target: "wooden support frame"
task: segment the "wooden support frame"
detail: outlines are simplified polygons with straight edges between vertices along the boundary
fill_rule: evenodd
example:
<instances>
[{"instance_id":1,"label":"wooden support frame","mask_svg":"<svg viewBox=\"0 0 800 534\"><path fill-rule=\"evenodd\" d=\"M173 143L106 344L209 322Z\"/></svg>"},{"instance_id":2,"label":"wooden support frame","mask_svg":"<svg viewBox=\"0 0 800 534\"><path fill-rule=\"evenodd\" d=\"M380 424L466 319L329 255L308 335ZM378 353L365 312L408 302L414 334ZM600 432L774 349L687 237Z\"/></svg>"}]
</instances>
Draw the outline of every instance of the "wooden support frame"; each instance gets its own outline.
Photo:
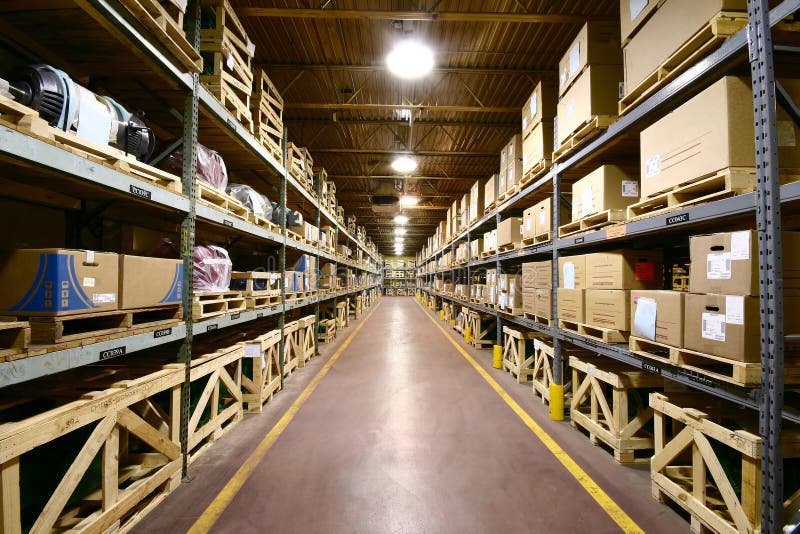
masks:
<instances>
[{"instance_id":1,"label":"wooden support frame","mask_svg":"<svg viewBox=\"0 0 800 534\"><path fill-rule=\"evenodd\" d=\"M497 320L496 316L487 315L474 311L470 311L469 316L469 322L471 330L470 343L473 346L480 349L491 349L495 343L495 333L497 325Z\"/></svg>"},{"instance_id":2,"label":"wooden support frame","mask_svg":"<svg viewBox=\"0 0 800 534\"><path fill-rule=\"evenodd\" d=\"M284 353L283 356L283 373L284 377L288 377L293 371L299 367L300 352L299 341L299 325L298 321L293 321L284 325L283 332Z\"/></svg>"},{"instance_id":3,"label":"wooden support frame","mask_svg":"<svg viewBox=\"0 0 800 534\"><path fill-rule=\"evenodd\" d=\"M542 335L531 331L516 330L503 326L503 368L516 376L518 383L526 383L531 382L534 358L534 341L540 338Z\"/></svg>"},{"instance_id":4,"label":"wooden support frame","mask_svg":"<svg viewBox=\"0 0 800 534\"><path fill-rule=\"evenodd\" d=\"M244 358L251 360L251 365L245 366L246 371L242 377L243 399L244 408L247 412L258 413L262 411L263 404L272 399L274 394L281 389L281 379L279 353L279 347L281 335L279 330L272 330L254 339L244 343Z\"/></svg>"},{"instance_id":5,"label":"wooden support frame","mask_svg":"<svg viewBox=\"0 0 800 534\"><path fill-rule=\"evenodd\" d=\"M298 367L304 367L307 362L315 355L315 338L314 333L316 321L316 316L309 315L298 320Z\"/></svg>"}]
</instances>

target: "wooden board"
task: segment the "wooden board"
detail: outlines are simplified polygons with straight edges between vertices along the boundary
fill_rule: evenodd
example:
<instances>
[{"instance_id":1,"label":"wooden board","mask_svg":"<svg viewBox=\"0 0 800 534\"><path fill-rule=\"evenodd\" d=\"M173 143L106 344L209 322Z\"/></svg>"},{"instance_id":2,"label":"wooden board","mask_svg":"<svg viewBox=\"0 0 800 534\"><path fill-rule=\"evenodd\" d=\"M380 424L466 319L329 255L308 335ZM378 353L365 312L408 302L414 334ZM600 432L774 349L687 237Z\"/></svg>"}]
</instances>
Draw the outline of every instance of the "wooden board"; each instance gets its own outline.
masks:
<instances>
[{"instance_id":1,"label":"wooden board","mask_svg":"<svg viewBox=\"0 0 800 534\"><path fill-rule=\"evenodd\" d=\"M547 158L544 158L535 164L526 172L524 174L519 183L520 190L541 176L545 174L552 164L551 160Z\"/></svg>"},{"instance_id":2,"label":"wooden board","mask_svg":"<svg viewBox=\"0 0 800 534\"><path fill-rule=\"evenodd\" d=\"M6 358L10 358L25 353L31 342L31 334L30 323L26 321L7 320L9 321L0 321L0 361Z\"/></svg>"},{"instance_id":3,"label":"wooden board","mask_svg":"<svg viewBox=\"0 0 800 534\"><path fill-rule=\"evenodd\" d=\"M608 127L619 119L615 116L594 116L580 126L557 148L553 151L553 161L558 162L566 158L573 152L597 136L608 128Z\"/></svg>"},{"instance_id":4,"label":"wooden board","mask_svg":"<svg viewBox=\"0 0 800 534\"><path fill-rule=\"evenodd\" d=\"M559 320L559 328L565 330L606 343L627 343L630 334L629 332L590 325Z\"/></svg>"},{"instance_id":5,"label":"wooden board","mask_svg":"<svg viewBox=\"0 0 800 534\"><path fill-rule=\"evenodd\" d=\"M564 237L583 232L591 231L626 220L626 209L609 209L560 226L559 229L559 237Z\"/></svg>"}]
</instances>

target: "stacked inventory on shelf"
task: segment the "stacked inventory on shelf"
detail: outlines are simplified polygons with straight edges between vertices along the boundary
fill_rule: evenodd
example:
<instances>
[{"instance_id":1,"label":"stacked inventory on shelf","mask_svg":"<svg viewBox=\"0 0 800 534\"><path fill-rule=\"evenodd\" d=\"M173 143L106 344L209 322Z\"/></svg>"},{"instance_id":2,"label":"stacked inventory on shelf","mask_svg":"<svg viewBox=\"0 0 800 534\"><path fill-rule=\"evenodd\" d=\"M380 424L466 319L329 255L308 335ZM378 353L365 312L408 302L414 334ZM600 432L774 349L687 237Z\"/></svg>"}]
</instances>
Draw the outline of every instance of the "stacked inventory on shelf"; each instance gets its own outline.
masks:
<instances>
[{"instance_id":1,"label":"stacked inventory on shelf","mask_svg":"<svg viewBox=\"0 0 800 534\"><path fill-rule=\"evenodd\" d=\"M788 349L800 332L795 318L782 314L795 301L796 233L782 231L781 209L795 211L800 204L800 182L797 173L798 85L779 61L773 73L773 54L796 54L797 28L789 17L800 8L800 1L786 0L771 9L766 1L754 0L738 5L711 0L686 6L678 0L648 3L633 14L622 1L621 25L590 21L583 27L559 64L558 87L538 85L522 110L522 180L508 180L516 171L519 136L503 149L499 174L474 184L454 220L455 204L417 257L417 279L426 305L450 313L458 305L468 319L475 315L482 343L488 335L507 354L515 330L533 332L529 358L511 358L509 366L530 365L523 375L538 383L537 395L567 382L563 374L572 368L572 397L565 402L573 413L573 423L613 449L620 462L640 459L640 449L653 453L653 493L671 499L690 513L694 527L726 531L778 531L797 509L797 487L783 487L784 472L795 464L783 463L780 448L791 448L800 418L800 407L793 388L799 382L800 364ZM685 435L678 426L641 440L617 402L617 391L642 397L641 391L687 388L687 395L649 396L658 429L669 416L685 423L707 466L719 461L706 438L733 432L747 436L748 490L737 495L715 470L713 492L691 487L692 475L675 468ZM748 407L753 417L737 426L721 417L733 405ZM586 379L587 374L615 388L614 407ZM750 58L752 79L741 77L740 60ZM584 410L584 403L603 407L602 417ZM723 446L741 450L745 444L723 439ZM725 495L725 508L712 504L719 494Z\"/></svg>"},{"instance_id":2,"label":"stacked inventory on shelf","mask_svg":"<svg viewBox=\"0 0 800 534\"><path fill-rule=\"evenodd\" d=\"M416 280L416 263L414 259L408 258L388 258L384 260L383 273L383 294L389 296L412 296L416 294L417 287Z\"/></svg>"},{"instance_id":3,"label":"stacked inventory on shelf","mask_svg":"<svg viewBox=\"0 0 800 534\"><path fill-rule=\"evenodd\" d=\"M102 79L102 89L121 103L80 90L83 112L77 131L70 131L70 120L55 119L0 94L0 152L3 156L3 220L15 231L6 233L0 276L5 286L0 327L0 387L13 399L42 399L54 406L75 396L67 411L35 415L31 424L17 412L2 439L16 440L17 429L37 434L25 447L44 446L47 436L67 436L54 428L76 428L92 449L104 443L104 458L112 458L122 432L129 450L119 460L148 480L125 489L103 487L102 510L64 511L72 490L65 487L39 516L19 516L20 496L3 507L3 523L10 530L48 530L58 521L103 531L136 519L183 475L195 453L241 417L243 400L254 394L261 402L316 350L317 340L326 340L379 296L383 259L362 227L348 228L323 169L313 173L309 154L290 145L282 123L282 99L264 73L249 71L256 54L227 0L189 1L190 12L127 0L117 3L78 3L74 9L46 8L33 17L21 10L4 13L4 21L18 29L25 42L4 39L4 46L48 52L46 60L63 63L32 69L15 60L1 76L14 82L27 76L59 77L61 81ZM133 434L150 444L160 431L141 426L138 402L165 402L167 440L152 450L133 450ZM201 427L194 382L206 378L201 391L213 391L212 422ZM20 475L20 454L8 453L0 482L9 492ZM122 105L147 111L148 129L138 116L105 122L111 112L127 117ZM163 465L133 465L151 451L164 456ZM81 482L79 458L64 478L64 485ZM109 123L127 132L123 143L109 141ZM74 385L92 379L99 389L91 397ZM241 350L240 341L258 340L259 348ZM87 37L104 54L90 54L85 47ZM81 27L80 35L60 32L61 27ZM83 431L100 421L90 436ZM263 384L266 390L242 392ZM109 470L103 481L118 478ZM87 59L75 66L72 56ZM278 200L269 203L265 191Z\"/></svg>"}]
</instances>

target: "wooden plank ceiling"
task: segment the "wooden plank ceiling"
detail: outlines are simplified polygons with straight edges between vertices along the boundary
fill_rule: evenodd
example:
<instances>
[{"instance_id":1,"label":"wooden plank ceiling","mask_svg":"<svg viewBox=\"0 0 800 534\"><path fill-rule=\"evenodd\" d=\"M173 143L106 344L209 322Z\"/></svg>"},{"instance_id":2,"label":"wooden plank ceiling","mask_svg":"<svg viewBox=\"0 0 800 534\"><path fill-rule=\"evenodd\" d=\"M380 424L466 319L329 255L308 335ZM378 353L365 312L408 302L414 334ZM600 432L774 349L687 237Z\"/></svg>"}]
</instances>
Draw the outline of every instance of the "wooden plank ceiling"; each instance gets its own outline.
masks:
<instances>
[{"instance_id":1,"label":"wooden plank ceiling","mask_svg":"<svg viewBox=\"0 0 800 534\"><path fill-rule=\"evenodd\" d=\"M266 71L287 102L284 117L291 141L310 149L316 167L323 167L335 181L340 204L364 226L383 254L393 254L393 216L374 213L370 195L399 188L421 196L419 207L404 210L410 218L405 243L406 254L420 250L454 200L459 199L478 178L487 178L499 170L499 150L520 128L520 108L536 84L543 76L555 76L558 60L587 18L613 18L618 12L618 0L576 1L546 0L232 0L256 48L256 63ZM435 50L435 71L419 81L401 81L385 69L385 57L404 32L411 32ZM397 175L389 165L397 152L414 152L419 166L408 179Z\"/></svg>"}]
</instances>

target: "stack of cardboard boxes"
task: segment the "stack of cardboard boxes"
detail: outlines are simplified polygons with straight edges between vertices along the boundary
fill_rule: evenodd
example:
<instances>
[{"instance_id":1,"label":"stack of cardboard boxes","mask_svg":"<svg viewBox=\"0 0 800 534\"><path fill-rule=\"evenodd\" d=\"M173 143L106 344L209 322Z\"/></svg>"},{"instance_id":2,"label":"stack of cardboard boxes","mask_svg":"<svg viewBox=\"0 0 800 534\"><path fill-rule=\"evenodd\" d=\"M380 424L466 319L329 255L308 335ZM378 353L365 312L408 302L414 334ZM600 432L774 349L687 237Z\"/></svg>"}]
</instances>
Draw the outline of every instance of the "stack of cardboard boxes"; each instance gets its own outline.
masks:
<instances>
[{"instance_id":1,"label":"stack of cardboard boxes","mask_svg":"<svg viewBox=\"0 0 800 534\"><path fill-rule=\"evenodd\" d=\"M549 168L552 156L554 137L554 127L553 120L556 115L557 89L554 81L542 80L536 87L525 103L522 110L522 168L523 182L527 183L535 177L543 173Z\"/></svg>"},{"instance_id":2,"label":"stack of cardboard boxes","mask_svg":"<svg viewBox=\"0 0 800 534\"><path fill-rule=\"evenodd\" d=\"M492 208L496 205L498 194L498 185L499 177L496 173L488 179L484 185L484 212Z\"/></svg>"},{"instance_id":3,"label":"stack of cardboard boxes","mask_svg":"<svg viewBox=\"0 0 800 534\"><path fill-rule=\"evenodd\" d=\"M483 254L489 254L494 253L497 249L497 239L498 229L493 230L485 233L483 239Z\"/></svg>"},{"instance_id":4,"label":"stack of cardboard boxes","mask_svg":"<svg viewBox=\"0 0 800 534\"><path fill-rule=\"evenodd\" d=\"M514 194L519 190L518 186L522 178L522 139L520 134L515 134L509 141L502 150L500 156L500 171L497 177L497 187L498 193L497 200L505 200L505 198Z\"/></svg>"},{"instance_id":5,"label":"stack of cardboard boxes","mask_svg":"<svg viewBox=\"0 0 800 534\"><path fill-rule=\"evenodd\" d=\"M553 210L553 197L549 197L526 209L523 214L522 241L524 245L548 241L552 239ZM562 214L568 210L567 203L562 201L560 208Z\"/></svg>"},{"instance_id":6,"label":"stack of cardboard boxes","mask_svg":"<svg viewBox=\"0 0 800 534\"><path fill-rule=\"evenodd\" d=\"M557 107L557 144L559 148L574 133L597 116L616 117L618 113L619 86L623 79L622 54L619 37L619 25L615 23L592 21L585 24L560 61L558 87L559 101Z\"/></svg>"},{"instance_id":7,"label":"stack of cardboard boxes","mask_svg":"<svg viewBox=\"0 0 800 534\"><path fill-rule=\"evenodd\" d=\"M525 316L538 320L549 322L552 317L552 260L522 263L522 290L523 308Z\"/></svg>"},{"instance_id":8,"label":"stack of cardboard boxes","mask_svg":"<svg viewBox=\"0 0 800 534\"><path fill-rule=\"evenodd\" d=\"M626 207L637 202L639 197L639 181L636 177L632 177L621 168L615 165L602 165L573 184L571 218L572 223L603 212L608 212L608 222L626 219ZM566 224L559 228L561 235L571 232L580 228L575 228L570 224Z\"/></svg>"},{"instance_id":9,"label":"stack of cardboard boxes","mask_svg":"<svg viewBox=\"0 0 800 534\"><path fill-rule=\"evenodd\" d=\"M518 217L509 217L498 224L496 231L496 239L495 248L499 251L504 248L507 249L521 242L522 236L522 219Z\"/></svg>"},{"instance_id":10,"label":"stack of cardboard boxes","mask_svg":"<svg viewBox=\"0 0 800 534\"><path fill-rule=\"evenodd\" d=\"M467 225L471 224L479 219L483 216L484 204L484 199L485 185L481 180L477 180L471 187L468 197L469 200Z\"/></svg>"},{"instance_id":11,"label":"stack of cardboard boxes","mask_svg":"<svg viewBox=\"0 0 800 534\"><path fill-rule=\"evenodd\" d=\"M517 274L512 274L502 273L498 275L498 281L497 308L513 315L523 315L522 302L522 283L521 276Z\"/></svg>"}]
</instances>

